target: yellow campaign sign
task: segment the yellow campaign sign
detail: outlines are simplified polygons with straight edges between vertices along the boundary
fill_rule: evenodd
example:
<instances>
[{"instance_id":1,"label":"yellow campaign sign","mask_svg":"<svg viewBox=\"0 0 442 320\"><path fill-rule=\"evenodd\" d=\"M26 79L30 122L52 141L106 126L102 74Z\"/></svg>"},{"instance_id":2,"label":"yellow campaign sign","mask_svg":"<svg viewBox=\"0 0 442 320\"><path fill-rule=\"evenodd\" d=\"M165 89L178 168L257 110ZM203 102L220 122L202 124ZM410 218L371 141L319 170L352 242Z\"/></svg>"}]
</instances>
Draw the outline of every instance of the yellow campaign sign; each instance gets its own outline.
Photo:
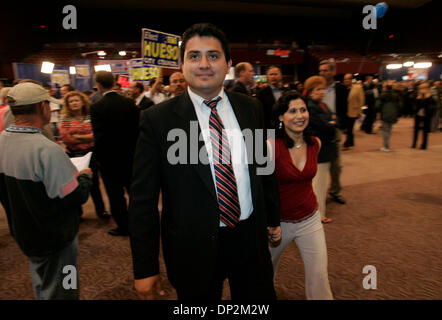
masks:
<instances>
[{"instance_id":1,"label":"yellow campaign sign","mask_svg":"<svg viewBox=\"0 0 442 320\"><path fill-rule=\"evenodd\" d=\"M180 38L179 36L162 32L143 28L142 31L142 51L143 61L145 65L179 69L179 44Z\"/></svg>"},{"instance_id":2,"label":"yellow campaign sign","mask_svg":"<svg viewBox=\"0 0 442 320\"><path fill-rule=\"evenodd\" d=\"M142 59L132 59L130 65L130 69L131 81L147 81L154 78L158 78L160 75L160 68L156 67L148 66L144 64Z\"/></svg>"}]
</instances>

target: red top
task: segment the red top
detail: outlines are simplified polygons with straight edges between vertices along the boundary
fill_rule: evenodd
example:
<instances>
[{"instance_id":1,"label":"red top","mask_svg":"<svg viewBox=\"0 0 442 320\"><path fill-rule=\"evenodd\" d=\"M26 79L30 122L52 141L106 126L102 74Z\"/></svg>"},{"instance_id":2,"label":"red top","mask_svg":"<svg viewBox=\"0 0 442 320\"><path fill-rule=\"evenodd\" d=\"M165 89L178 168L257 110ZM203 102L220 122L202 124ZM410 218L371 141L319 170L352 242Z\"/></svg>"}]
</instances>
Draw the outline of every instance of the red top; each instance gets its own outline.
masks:
<instances>
[{"instance_id":1,"label":"red top","mask_svg":"<svg viewBox=\"0 0 442 320\"><path fill-rule=\"evenodd\" d=\"M85 135L89 134L93 134L90 116L88 114L82 121L72 117L62 117L59 124L59 128L60 136L63 142L69 150L75 151L84 150L90 150L93 146L93 141L80 143L76 139L71 136L75 134Z\"/></svg>"},{"instance_id":2,"label":"red top","mask_svg":"<svg viewBox=\"0 0 442 320\"><path fill-rule=\"evenodd\" d=\"M280 138L275 140L275 169L278 183L280 198L280 217L281 221L292 222L297 222L306 219L314 214L318 207L317 200L312 187L312 180L316 174L317 170L319 145L317 139L312 137L314 141L314 145L307 145L307 157L305 165L302 171L299 171L293 162L288 149Z\"/></svg>"}]
</instances>

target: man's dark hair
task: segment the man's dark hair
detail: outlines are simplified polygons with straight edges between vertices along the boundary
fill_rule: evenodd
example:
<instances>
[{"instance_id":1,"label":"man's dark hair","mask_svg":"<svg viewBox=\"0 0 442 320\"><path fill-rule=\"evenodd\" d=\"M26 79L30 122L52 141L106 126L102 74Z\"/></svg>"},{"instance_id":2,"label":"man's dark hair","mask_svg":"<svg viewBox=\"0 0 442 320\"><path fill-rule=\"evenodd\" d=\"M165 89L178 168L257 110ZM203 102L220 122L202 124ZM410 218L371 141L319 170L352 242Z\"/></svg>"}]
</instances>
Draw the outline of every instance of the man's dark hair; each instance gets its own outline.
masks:
<instances>
[{"instance_id":1,"label":"man's dark hair","mask_svg":"<svg viewBox=\"0 0 442 320\"><path fill-rule=\"evenodd\" d=\"M229 62L231 58L229 44L224 32L212 24L208 23L201 23L199 24L194 24L184 32L180 49L181 62L184 62L184 55L187 43L190 39L196 36L203 37L213 37L220 41L225 57L226 61Z\"/></svg>"},{"instance_id":2,"label":"man's dark hair","mask_svg":"<svg viewBox=\"0 0 442 320\"><path fill-rule=\"evenodd\" d=\"M144 90L144 85L140 82L136 81L138 82L135 82L135 88L138 88L140 91L141 94Z\"/></svg>"},{"instance_id":3,"label":"man's dark hair","mask_svg":"<svg viewBox=\"0 0 442 320\"><path fill-rule=\"evenodd\" d=\"M274 68L278 69L282 75L282 73L281 68L275 65L272 65L268 67L266 71L266 73L267 75L269 71Z\"/></svg>"},{"instance_id":4,"label":"man's dark hair","mask_svg":"<svg viewBox=\"0 0 442 320\"><path fill-rule=\"evenodd\" d=\"M61 88L66 87L68 92L75 91L75 89L72 85L68 84L64 84Z\"/></svg>"},{"instance_id":5,"label":"man's dark hair","mask_svg":"<svg viewBox=\"0 0 442 320\"><path fill-rule=\"evenodd\" d=\"M97 71L95 75L95 81L101 85L104 89L112 89L114 85L114 77L112 73L107 71Z\"/></svg>"}]
</instances>

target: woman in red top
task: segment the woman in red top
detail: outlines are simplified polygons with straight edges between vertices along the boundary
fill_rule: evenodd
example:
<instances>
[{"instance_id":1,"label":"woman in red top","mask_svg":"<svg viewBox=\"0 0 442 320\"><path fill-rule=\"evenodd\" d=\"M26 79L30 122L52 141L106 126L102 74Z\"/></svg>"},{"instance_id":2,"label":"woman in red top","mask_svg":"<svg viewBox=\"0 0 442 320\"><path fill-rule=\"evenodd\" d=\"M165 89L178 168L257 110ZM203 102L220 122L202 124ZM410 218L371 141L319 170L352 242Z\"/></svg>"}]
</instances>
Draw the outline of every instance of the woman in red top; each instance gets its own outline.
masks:
<instances>
[{"instance_id":1,"label":"woman in red top","mask_svg":"<svg viewBox=\"0 0 442 320\"><path fill-rule=\"evenodd\" d=\"M69 91L64 97L64 104L61 113L61 119L59 123L59 131L60 137L65 146L65 151L69 157L75 157L82 156L93 150L94 139L89 110L89 101L86 95L78 91ZM98 168L93 152L89 167L93 170L93 184L91 188L91 194L94 204L97 216L104 219L110 218L110 215L106 213L104 204L99 186Z\"/></svg>"},{"instance_id":2,"label":"woman in red top","mask_svg":"<svg viewBox=\"0 0 442 320\"><path fill-rule=\"evenodd\" d=\"M295 241L302 257L305 269L306 291L306 299L333 299L328 279L327 262L327 253L325 236L319 213L317 200L312 187L312 180L316 174L318 154L321 147L321 142L318 138L311 136L308 126L309 122L309 113L305 102L298 93L292 91L284 94L274 106L275 123L279 123L276 133L274 148L275 169L280 196L280 207L282 238L278 246L270 248L275 274L279 263L281 255L291 241Z\"/></svg>"}]
</instances>

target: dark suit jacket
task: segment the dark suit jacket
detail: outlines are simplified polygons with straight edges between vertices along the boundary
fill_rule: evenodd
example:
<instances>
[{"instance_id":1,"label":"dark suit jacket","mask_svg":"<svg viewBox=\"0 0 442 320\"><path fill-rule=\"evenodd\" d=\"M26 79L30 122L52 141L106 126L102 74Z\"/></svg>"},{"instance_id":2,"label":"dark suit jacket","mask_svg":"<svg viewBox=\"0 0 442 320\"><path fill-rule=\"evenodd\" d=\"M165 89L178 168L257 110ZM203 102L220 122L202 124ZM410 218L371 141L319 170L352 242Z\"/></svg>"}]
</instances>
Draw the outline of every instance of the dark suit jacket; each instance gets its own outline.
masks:
<instances>
[{"instance_id":1,"label":"dark suit jacket","mask_svg":"<svg viewBox=\"0 0 442 320\"><path fill-rule=\"evenodd\" d=\"M141 104L137 105L140 110L144 110L154 105L154 102L150 99L145 96L144 96L140 102L140 103Z\"/></svg>"},{"instance_id":2,"label":"dark suit jacket","mask_svg":"<svg viewBox=\"0 0 442 320\"><path fill-rule=\"evenodd\" d=\"M269 85L264 88L258 92L257 97L260 101L262 104L264 111L264 119L266 128L273 128L272 110L275 103L276 102L271 88L270 85ZM283 87L281 87L281 89L283 93L286 89Z\"/></svg>"},{"instance_id":3,"label":"dark suit jacket","mask_svg":"<svg viewBox=\"0 0 442 320\"><path fill-rule=\"evenodd\" d=\"M316 102L308 98L307 105L309 113L309 126L312 131L312 135L318 137L321 141L321 147L320 151L318 155L318 163L323 163L333 161L336 157L335 127L335 125L330 124L329 121L331 121L333 113L329 109L325 109Z\"/></svg>"},{"instance_id":4,"label":"dark suit jacket","mask_svg":"<svg viewBox=\"0 0 442 320\"><path fill-rule=\"evenodd\" d=\"M161 235L163 252L169 279L173 286L201 292L202 288L208 288L209 280L215 271L219 228L219 214L215 188L209 164L170 164L168 160L168 151L172 145L176 145L177 138L167 141L168 132L178 128L190 138L190 121L198 122L197 116L190 98L187 92L163 103L156 105L141 113L140 131L134 163L134 172L131 189L129 213L129 224L135 280L159 274L159 254L160 222L158 210L158 200L160 188L162 192L163 208L161 219ZM259 176L255 173L258 166L255 159L249 166L250 182L254 209L252 223L256 225L255 233L249 235L256 238L256 253L260 256L268 254L267 226L279 226L279 200L275 175ZM258 129L263 127L262 113L257 101L242 94L226 92L241 129ZM190 150L185 157L189 163L190 157L198 152L208 155L203 141L198 141L198 151ZM252 150L247 150L247 155L253 155ZM189 150L190 141L184 144ZM198 123L198 135L202 130Z\"/></svg>"},{"instance_id":5,"label":"dark suit jacket","mask_svg":"<svg viewBox=\"0 0 442 320\"><path fill-rule=\"evenodd\" d=\"M348 88L344 85L340 83L336 83L335 87L336 99L335 101L336 105L337 127L343 130L346 128L347 119L348 101L348 96L349 92Z\"/></svg>"},{"instance_id":6,"label":"dark suit jacket","mask_svg":"<svg viewBox=\"0 0 442 320\"><path fill-rule=\"evenodd\" d=\"M132 167L133 156L138 135L139 111L132 100L115 92L110 92L97 102L91 106L91 118L94 137L94 151L98 162L103 166L125 169Z\"/></svg>"},{"instance_id":7,"label":"dark suit jacket","mask_svg":"<svg viewBox=\"0 0 442 320\"><path fill-rule=\"evenodd\" d=\"M249 93L245 84L240 81L236 81L234 85L233 86L230 91L244 94L249 95Z\"/></svg>"}]
</instances>

